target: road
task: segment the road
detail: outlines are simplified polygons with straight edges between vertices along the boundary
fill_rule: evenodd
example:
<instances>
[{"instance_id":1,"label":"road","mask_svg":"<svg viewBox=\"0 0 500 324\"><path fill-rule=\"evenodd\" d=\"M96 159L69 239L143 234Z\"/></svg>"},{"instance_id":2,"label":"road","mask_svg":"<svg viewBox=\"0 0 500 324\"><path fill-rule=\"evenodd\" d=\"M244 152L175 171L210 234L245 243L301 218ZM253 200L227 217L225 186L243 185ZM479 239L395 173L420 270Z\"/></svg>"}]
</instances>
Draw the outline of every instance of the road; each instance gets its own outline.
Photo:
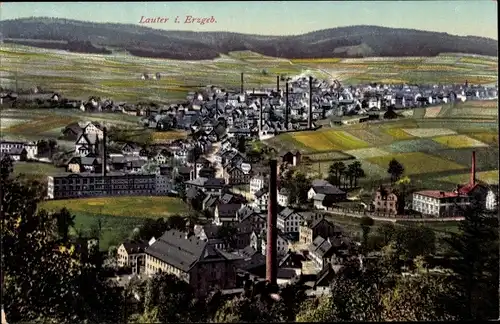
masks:
<instances>
[{"instance_id":1,"label":"road","mask_svg":"<svg viewBox=\"0 0 500 324\"><path fill-rule=\"evenodd\" d=\"M460 221L464 220L464 217L437 218L391 218L372 216L367 213L366 215L362 214L341 212L325 211L325 213L333 215L352 217L357 218L361 218L365 216L370 216L373 220L382 221L395 222L399 221L420 222L443 222L456 221Z\"/></svg>"}]
</instances>

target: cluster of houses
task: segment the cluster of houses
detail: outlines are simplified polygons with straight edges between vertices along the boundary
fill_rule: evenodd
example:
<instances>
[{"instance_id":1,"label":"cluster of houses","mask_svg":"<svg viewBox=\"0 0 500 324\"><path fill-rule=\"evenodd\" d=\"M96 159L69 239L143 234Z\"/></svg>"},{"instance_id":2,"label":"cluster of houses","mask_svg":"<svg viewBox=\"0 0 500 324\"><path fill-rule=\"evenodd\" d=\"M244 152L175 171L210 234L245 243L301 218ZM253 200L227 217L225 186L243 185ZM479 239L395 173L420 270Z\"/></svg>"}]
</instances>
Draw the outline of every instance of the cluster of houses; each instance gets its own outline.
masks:
<instances>
[{"instance_id":1,"label":"cluster of houses","mask_svg":"<svg viewBox=\"0 0 500 324\"><path fill-rule=\"evenodd\" d=\"M2 139L0 142L0 159L7 155L11 157L13 161L24 161L36 159L38 155L38 147L37 143L33 142L15 141L8 141Z\"/></svg>"}]
</instances>

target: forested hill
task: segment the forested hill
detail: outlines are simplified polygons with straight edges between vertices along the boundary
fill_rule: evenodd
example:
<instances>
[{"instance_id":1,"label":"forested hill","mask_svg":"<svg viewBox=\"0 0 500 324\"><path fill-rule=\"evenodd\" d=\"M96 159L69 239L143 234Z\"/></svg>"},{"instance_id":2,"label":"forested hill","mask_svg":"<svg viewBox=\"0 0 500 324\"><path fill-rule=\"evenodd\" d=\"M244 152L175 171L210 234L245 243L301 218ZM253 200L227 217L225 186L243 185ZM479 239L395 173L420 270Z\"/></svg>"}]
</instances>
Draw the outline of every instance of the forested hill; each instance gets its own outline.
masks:
<instances>
[{"instance_id":1,"label":"forested hill","mask_svg":"<svg viewBox=\"0 0 500 324\"><path fill-rule=\"evenodd\" d=\"M156 57L178 59L212 59L229 52L246 50L269 56L287 58L361 57L400 56L432 56L449 52L498 56L498 42L492 39L472 36L456 36L444 33L405 29L400 29L372 26L353 26L327 29L294 36L266 36L224 32L201 32L160 30L138 25L126 24L96 23L55 18L23 18L12 20L0 21L0 30L6 43L11 42L45 48L61 49L78 52L107 54L113 51L127 51L133 55L148 57Z\"/></svg>"}]
</instances>

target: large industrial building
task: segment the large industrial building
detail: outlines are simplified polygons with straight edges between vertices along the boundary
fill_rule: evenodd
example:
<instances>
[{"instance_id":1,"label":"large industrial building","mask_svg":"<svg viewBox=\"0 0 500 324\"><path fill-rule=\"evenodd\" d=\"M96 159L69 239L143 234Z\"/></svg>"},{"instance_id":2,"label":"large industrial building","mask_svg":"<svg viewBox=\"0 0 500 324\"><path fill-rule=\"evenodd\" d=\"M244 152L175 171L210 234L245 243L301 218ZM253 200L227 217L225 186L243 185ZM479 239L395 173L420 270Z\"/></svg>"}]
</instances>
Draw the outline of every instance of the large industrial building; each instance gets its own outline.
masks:
<instances>
[{"instance_id":1,"label":"large industrial building","mask_svg":"<svg viewBox=\"0 0 500 324\"><path fill-rule=\"evenodd\" d=\"M48 176L47 199L62 199L86 197L111 196L156 195L156 188L157 180L155 174L131 174L111 172L105 175L93 173L83 174L68 174Z\"/></svg>"}]
</instances>

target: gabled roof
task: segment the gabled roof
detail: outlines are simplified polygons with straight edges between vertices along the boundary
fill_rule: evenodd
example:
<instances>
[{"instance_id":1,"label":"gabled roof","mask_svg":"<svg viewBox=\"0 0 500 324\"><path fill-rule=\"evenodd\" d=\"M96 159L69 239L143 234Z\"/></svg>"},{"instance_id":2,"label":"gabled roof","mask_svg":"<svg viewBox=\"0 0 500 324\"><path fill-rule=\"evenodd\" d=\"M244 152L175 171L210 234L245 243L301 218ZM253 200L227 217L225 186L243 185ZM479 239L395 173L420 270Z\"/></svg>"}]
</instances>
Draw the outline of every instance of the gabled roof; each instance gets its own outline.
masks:
<instances>
[{"instance_id":1,"label":"gabled roof","mask_svg":"<svg viewBox=\"0 0 500 324\"><path fill-rule=\"evenodd\" d=\"M145 250L149 245L147 241L132 241L128 240L122 243L125 249L129 255L134 254L140 253L144 253Z\"/></svg>"},{"instance_id":2,"label":"gabled roof","mask_svg":"<svg viewBox=\"0 0 500 324\"><path fill-rule=\"evenodd\" d=\"M217 207L219 215L219 217L236 217L237 211L241 208L241 204L237 203L235 204L219 204Z\"/></svg>"},{"instance_id":3,"label":"gabled roof","mask_svg":"<svg viewBox=\"0 0 500 324\"><path fill-rule=\"evenodd\" d=\"M212 256L216 259L224 259L212 250L207 250L207 243L200 240L193 236L186 238L186 234L176 230L171 230L166 232L150 246L146 249L146 253L156 258L185 272L189 271L198 261L202 260L205 255L208 257Z\"/></svg>"}]
</instances>

